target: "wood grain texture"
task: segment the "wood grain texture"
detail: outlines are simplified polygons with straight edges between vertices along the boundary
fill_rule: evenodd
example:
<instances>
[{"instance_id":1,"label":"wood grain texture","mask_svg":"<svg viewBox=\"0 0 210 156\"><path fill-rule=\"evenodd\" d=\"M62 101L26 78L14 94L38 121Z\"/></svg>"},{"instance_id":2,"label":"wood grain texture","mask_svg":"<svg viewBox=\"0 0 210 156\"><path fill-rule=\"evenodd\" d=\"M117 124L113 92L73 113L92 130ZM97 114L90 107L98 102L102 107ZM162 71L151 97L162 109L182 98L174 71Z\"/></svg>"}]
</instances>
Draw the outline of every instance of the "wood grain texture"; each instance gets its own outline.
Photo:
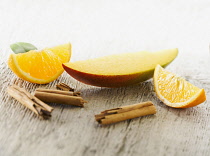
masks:
<instances>
[{"instance_id":1,"label":"wood grain texture","mask_svg":"<svg viewBox=\"0 0 210 156\"><path fill-rule=\"evenodd\" d=\"M210 152L210 121L209 116L210 108L209 104L210 90L210 59L209 54L210 2L205 0L195 1L169 1L165 0L157 1L133 1L98 1L94 0L86 1L65 1L59 0L43 1L9 0L0 2L1 35L0 44L0 97L1 101L0 108L0 156L36 156L56 156L60 155L65 156L69 155L80 156L134 156L138 155L149 156L199 156L197 155L208 156ZM20 41L27 41L40 48L65 43L70 41L73 46L72 61L86 59L116 53L146 50L157 51L155 50L179 47L179 57L167 68L172 72L176 73L196 85L206 90L207 101L197 107L185 109L175 109L165 106L156 97L151 80L134 86L113 89L88 86L75 80L65 73L52 83L45 85L33 84L22 80L15 76L7 66L7 59L11 51L8 45ZM41 120L11 97L5 91L9 85L16 84L32 92L38 87L51 88L63 81L82 93L83 98L89 102L82 108L53 104L54 109L51 120ZM95 122L94 115L106 109L142 102L151 100L157 108L157 114L138 118L106 126L101 126Z\"/></svg>"}]
</instances>

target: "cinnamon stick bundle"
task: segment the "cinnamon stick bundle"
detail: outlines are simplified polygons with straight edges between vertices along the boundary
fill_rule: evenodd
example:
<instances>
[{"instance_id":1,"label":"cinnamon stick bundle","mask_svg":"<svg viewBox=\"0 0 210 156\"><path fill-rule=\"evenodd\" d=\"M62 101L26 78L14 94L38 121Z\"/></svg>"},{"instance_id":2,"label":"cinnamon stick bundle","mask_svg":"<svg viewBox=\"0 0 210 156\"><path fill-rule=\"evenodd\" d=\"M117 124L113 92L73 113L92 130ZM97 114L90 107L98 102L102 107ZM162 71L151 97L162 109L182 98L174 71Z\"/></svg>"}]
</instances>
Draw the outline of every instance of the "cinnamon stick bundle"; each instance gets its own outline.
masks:
<instances>
[{"instance_id":1,"label":"cinnamon stick bundle","mask_svg":"<svg viewBox=\"0 0 210 156\"><path fill-rule=\"evenodd\" d=\"M79 96L81 94L77 92L74 92L58 90L44 89L39 88L35 90L34 95L35 96L41 100L45 102L51 103L55 103L71 105L77 106L84 107L84 103L86 103L86 102L83 98Z\"/></svg>"},{"instance_id":2,"label":"cinnamon stick bundle","mask_svg":"<svg viewBox=\"0 0 210 156\"><path fill-rule=\"evenodd\" d=\"M30 109L31 110L36 114L41 117L45 119L47 119L51 117L51 113L53 110L53 108L49 106L34 96L32 95L24 89L19 87L15 85L8 87L7 90L8 94L17 100L23 105Z\"/></svg>"},{"instance_id":3,"label":"cinnamon stick bundle","mask_svg":"<svg viewBox=\"0 0 210 156\"><path fill-rule=\"evenodd\" d=\"M110 124L134 118L147 115L154 114L156 113L156 109L152 102L150 101L146 102L145 102L137 104L132 105L124 106L121 107L108 110L106 110L95 116L96 121L101 124Z\"/></svg>"}]
</instances>

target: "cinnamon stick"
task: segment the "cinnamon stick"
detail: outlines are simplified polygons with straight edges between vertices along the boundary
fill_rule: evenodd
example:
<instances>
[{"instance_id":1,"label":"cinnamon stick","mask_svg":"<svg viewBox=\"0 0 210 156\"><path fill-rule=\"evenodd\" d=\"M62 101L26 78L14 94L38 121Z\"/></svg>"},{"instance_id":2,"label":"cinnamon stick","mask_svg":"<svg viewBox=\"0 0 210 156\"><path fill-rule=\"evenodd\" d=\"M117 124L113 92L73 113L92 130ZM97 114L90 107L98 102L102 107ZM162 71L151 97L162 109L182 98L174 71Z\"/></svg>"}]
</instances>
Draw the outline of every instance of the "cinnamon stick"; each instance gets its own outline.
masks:
<instances>
[{"instance_id":1,"label":"cinnamon stick","mask_svg":"<svg viewBox=\"0 0 210 156\"><path fill-rule=\"evenodd\" d=\"M156 109L152 102L150 101L146 102L145 102L137 104L127 106L123 106L121 107L108 110L106 110L95 116L96 121L101 124L110 124L134 118L147 115L154 114L156 113Z\"/></svg>"},{"instance_id":2,"label":"cinnamon stick","mask_svg":"<svg viewBox=\"0 0 210 156\"><path fill-rule=\"evenodd\" d=\"M61 90L68 91L73 91L74 93L74 89L67 85L68 84L62 83L60 83L56 85L57 88Z\"/></svg>"},{"instance_id":3,"label":"cinnamon stick","mask_svg":"<svg viewBox=\"0 0 210 156\"><path fill-rule=\"evenodd\" d=\"M36 91L41 92L51 93L60 94L72 96L79 96L82 94L80 92L66 91L57 90L51 89L37 88Z\"/></svg>"},{"instance_id":4,"label":"cinnamon stick","mask_svg":"<svg viewBox=\"0 0 210 156\"><path fill-rule=\"evenodd\" d=\"M79 94L67 91L52 90L48 89L49 90L45 89L36 89L34 93L34 97L35 96L41 100L45 102L51 103L55 103L71 105L77 106L84 107L84 103L86 103L86 101L81 97L77 95Z\"/></svg>"},{"instance_id":5,"label":"cinnamon stick","mask_svg":"<svg viewBox=\"0 0 210 156\"><path fill-rule=\"evenodd\" d=\"M7 90L8 94L17 100L23 105L30 109L31 110L36 114L41 117L45 119L47 119L51 117L51 113L53 110L53 108L49 106L34 96L32 95L24 89L19 87L15 85L8 87Z\"/></svg>"}]
</instances>

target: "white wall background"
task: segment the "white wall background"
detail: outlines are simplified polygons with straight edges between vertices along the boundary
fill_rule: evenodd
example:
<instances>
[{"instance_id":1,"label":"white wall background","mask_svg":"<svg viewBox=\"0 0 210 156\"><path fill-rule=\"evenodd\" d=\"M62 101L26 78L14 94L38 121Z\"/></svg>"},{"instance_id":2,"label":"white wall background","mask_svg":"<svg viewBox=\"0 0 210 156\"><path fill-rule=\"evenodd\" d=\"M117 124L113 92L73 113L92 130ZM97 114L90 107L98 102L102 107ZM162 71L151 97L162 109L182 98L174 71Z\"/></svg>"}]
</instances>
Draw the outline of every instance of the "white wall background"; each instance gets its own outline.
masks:
<instances>
[{"instance_id":1,"label":"white wall background","mask_svg":"<svg viewBox=\"0 0 210 156\"><path fill-rule=\"evenodd\" d=\"M113 53L130 52L145 50L155 51L161 49L177 47L180 49L180 54L185 53L190 56L193 53L196 57L202 55L208 56L208 47L210 40L210 0L198 0L191 1L175 0L171 1L163 0L158 1L152 0L112 0L100 1L96 0L82 1L84 0L77 1L53 0L49 1L45 0L27 1L23 0L11 1L12 0L0 2L1 9L0 16L1 21L0 25L1 31L0 48L1 52L10 51L8 45L14 42L21 41L25 41L30 42L41 48L42 47L51 46L69 42L73 43L73 54L72 61ZM87 55L83 54L84 50Z\"/></svg>"}]
</instances>

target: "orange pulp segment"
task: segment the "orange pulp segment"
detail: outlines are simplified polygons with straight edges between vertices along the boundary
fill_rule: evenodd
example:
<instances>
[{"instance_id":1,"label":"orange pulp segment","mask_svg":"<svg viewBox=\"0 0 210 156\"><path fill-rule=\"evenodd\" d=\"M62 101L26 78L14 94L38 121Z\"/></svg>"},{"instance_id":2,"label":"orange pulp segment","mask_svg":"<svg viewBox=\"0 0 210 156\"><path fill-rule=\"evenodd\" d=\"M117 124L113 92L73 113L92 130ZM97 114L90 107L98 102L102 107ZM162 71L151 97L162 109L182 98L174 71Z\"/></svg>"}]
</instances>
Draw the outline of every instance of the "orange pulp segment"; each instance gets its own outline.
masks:
<instances>
[{"instance_id":1,"label":"orange pulp segment","mask_svg":"<svg viewBox=\"0 0 210 156\"><path fill-rule=\"evenodd\" d=\"M188 82L182 78L177 76L174 74L165 70L159 65L157 65L155 69L154 76L153 78L155 91L160 100L165 104L171 107L180 108L186 108L195 106L205 101L206 97L204 89L201 89Z\"/></svg>"},{"instance_id":2,"label":"orange pulp segment","mask_svg":"<svg viewBox=\"0 0 210 156\"><path fill-rule=\"evenodd\" d=\"M32 50L28 52L24 53L15 54L11 54L8 61L8 64L10 68L16 75L25 80L33 83L44 84L48 83L56 79L61 75L64 70L62 66L62 62L63 63L69 62L71 55L71 46L68 42L68 44L65 44L51 48L46 48L42 50Z\"/></svg>"}]
</instances>

